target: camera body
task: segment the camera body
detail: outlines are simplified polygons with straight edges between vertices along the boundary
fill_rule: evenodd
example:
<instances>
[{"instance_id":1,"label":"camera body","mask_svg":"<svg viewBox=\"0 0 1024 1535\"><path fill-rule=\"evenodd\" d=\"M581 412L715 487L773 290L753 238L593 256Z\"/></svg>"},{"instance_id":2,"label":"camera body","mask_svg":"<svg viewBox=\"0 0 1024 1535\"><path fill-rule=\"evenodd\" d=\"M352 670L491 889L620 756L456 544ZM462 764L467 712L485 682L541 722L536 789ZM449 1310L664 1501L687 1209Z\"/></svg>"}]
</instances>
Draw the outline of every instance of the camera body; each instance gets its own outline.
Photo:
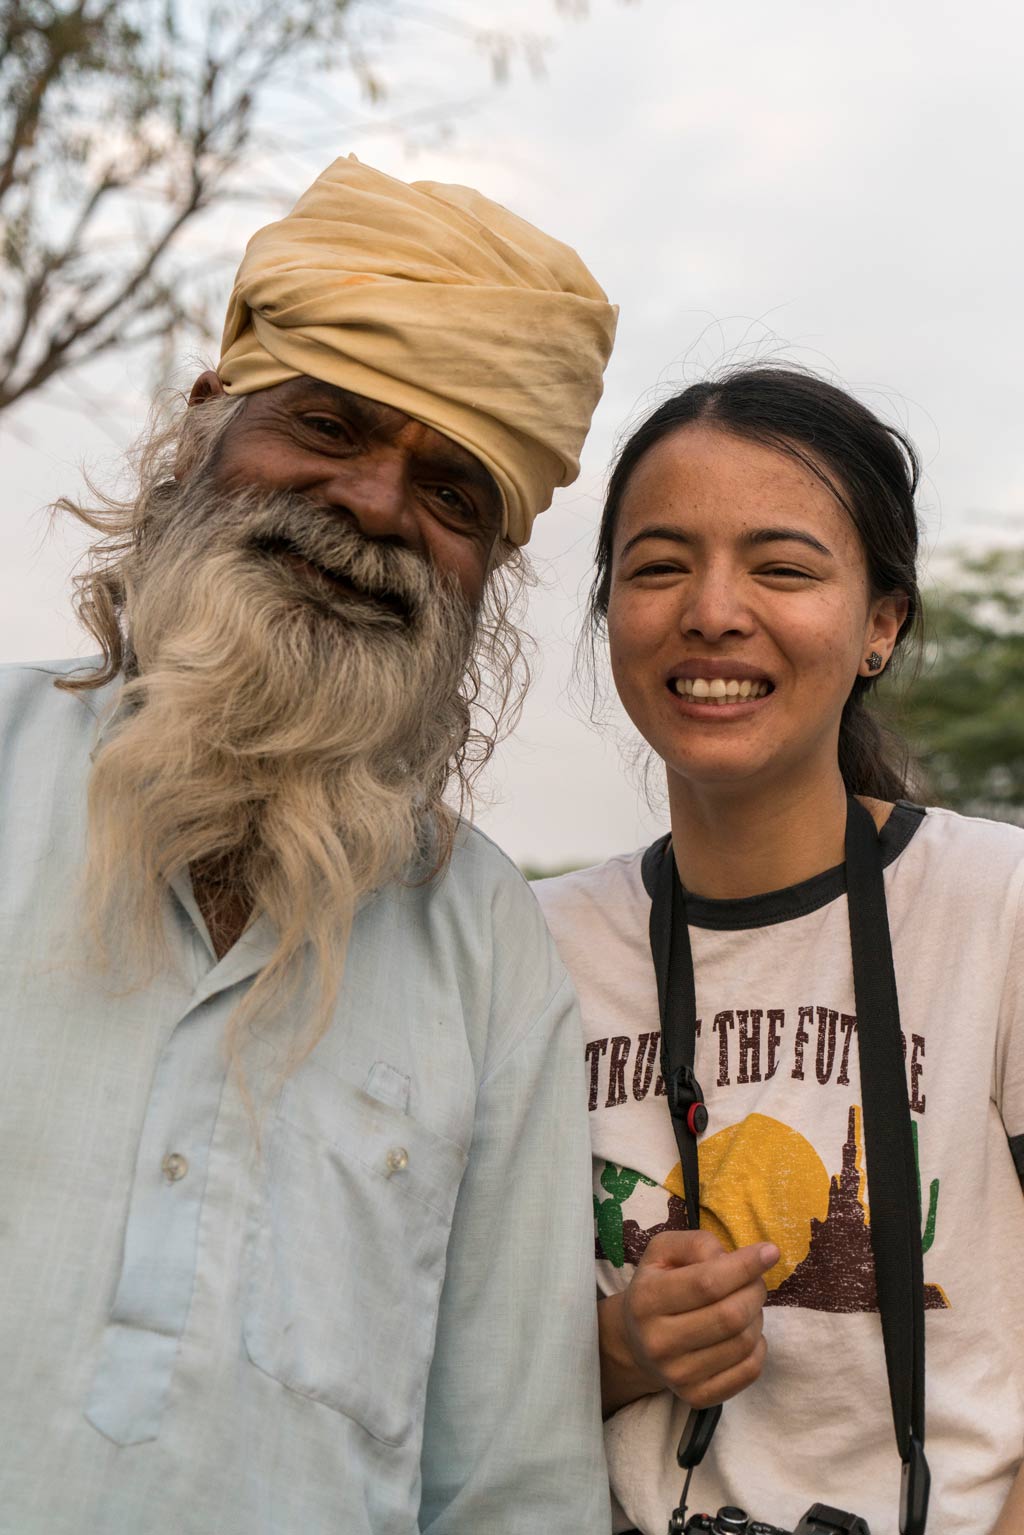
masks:
<instances>
[{"instance_id":1,"label":"camera body","mask_svg":"<svg viewBox=\"0 0 1024 1535\"><path fill-rule=\"evenodd\" d=\"M744 1510L732 1506L720 1508L716 1515L694 1514L685 1523L685 1535L871 1535L866 1521L859 1517L816 1502L803 1516L793 1532L765 1522L749 1518Z\"/></svg>"}]
</instances>

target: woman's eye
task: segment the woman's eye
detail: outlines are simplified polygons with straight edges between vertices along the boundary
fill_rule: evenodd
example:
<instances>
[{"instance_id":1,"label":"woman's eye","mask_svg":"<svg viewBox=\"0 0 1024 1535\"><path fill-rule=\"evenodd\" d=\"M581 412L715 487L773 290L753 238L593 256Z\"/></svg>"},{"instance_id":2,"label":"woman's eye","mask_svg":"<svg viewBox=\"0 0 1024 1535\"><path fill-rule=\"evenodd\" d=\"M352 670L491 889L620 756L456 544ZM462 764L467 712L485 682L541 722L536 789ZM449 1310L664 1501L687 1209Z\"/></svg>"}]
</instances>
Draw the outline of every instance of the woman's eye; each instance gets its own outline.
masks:
<instances>
[{"instance_id":1,"label":"woman's eye","mask_svg":"<svg viewBox=\"0 0 1024 1535\"><path fill-rule=\"evenodd\" d=\"M651 562L639 568L633 572L634 577L669 575L682 573L683 569L679 563L665 562Z\"/></svg>"},{"instance_id":2,"label":"woman's eye","mask_svg":"<svg viewBox=\"0 0 1024 1535\"><path fill-rule=\"evenodd\" d=\"M810 571L779 564L765 568L762 573L769 576L797 579L810 580L815 579Z\"/></svg>"}]
</instances>

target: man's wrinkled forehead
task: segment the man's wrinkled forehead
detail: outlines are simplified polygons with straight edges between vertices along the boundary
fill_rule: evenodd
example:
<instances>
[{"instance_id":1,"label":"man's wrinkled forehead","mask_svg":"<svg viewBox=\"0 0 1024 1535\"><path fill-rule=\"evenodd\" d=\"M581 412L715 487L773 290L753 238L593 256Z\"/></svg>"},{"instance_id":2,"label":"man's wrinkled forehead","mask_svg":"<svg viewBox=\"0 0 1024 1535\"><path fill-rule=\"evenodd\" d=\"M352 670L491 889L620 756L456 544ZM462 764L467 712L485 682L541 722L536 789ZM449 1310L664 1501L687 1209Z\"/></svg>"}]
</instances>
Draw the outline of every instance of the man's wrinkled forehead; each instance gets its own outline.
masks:
<instances>
[{"instance_id":1,"label":"man's wrinkled forehead","mask_svg":"<svg viewBox=\"0 0 1024 1535\"><path fill-rule=\"evenodd\" d=\"M368 444L393 441L415 419L396 407L355 393L325 381L304 375L244 397L249 410L273 410L279 407L293 412L323 409L339 416L360 440ZM423 423L416 423L422 428L416 458L429 461L430 468L454 484L476 491L487 525L500 526L503 514L502 496L496 481L486 467L471 452L436 429Z\"/></svg>"}]
</instances>

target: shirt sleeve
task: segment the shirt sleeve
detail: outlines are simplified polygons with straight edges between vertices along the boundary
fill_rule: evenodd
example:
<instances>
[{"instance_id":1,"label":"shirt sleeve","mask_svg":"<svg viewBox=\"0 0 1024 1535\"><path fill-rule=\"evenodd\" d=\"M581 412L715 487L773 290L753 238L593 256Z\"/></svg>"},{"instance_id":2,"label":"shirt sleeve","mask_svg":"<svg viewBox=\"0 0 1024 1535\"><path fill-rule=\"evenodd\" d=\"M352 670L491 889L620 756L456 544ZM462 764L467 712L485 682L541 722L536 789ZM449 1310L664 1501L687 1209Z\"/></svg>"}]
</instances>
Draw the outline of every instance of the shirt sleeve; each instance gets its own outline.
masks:
<instances>
[{"instance_id":1,"label":"shirt sleeve","mask_svg":"<svg viewBox=\"0 0 1024 1535\"><path fill-rule=\"evenodd\" d=\"M1024 887L1024 882L1017 880L1016 908L1005 981L1001 1000L995 1076L995 1095L1018 1176L1024 1191Z\"/></svg>"},{"instance_id":2,"label":"shirt sleeve","mask_svg":"<svg viewBox=\"0 0 1024 1535\"><path fill-rule=\"evenodd\" d=\"M472 1147L455 1214L427 1401L420 1528L427 1535L540 1535L548 1530L606 1535L612 1526L601 1428L593 1270L592 1195L578 1012L570 982L564 979L537 1023L480 1085Z\"/></svg>"}]
</instances>

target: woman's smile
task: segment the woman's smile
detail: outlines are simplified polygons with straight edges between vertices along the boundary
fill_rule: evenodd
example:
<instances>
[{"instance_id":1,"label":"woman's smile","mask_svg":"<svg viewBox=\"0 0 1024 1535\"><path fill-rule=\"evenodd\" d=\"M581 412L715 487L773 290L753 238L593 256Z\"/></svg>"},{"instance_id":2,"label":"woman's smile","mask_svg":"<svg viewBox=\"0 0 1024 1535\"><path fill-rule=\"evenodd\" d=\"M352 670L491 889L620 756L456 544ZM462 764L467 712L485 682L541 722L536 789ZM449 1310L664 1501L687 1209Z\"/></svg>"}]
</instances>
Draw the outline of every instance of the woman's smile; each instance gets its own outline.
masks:
<instances>
[{"instance_id":1,"label":"woman's smile","mask_svg":"<svg viewBox=\"0 0 1024 1535\"><path fill-rule=\"evenodd\" d=\"M751 709L774 691L774 683L764 674L738 662L726 662L703 658L674 667L667 681L667 688L688 707L683 711L695 718L712 717L723 721L746 717Z\"/></svg>"},{"instance_id":2,"label":"woman's smile","mask_svg":"<svg viewBox=\"0 0 1024 1535\"><path fill-rule=\"evenodd\" d=\"M876 615L863 553L848 514L824 479L803 461L784 451L702 423L679 428L652 448L635 469L622 498L613 557L608 623L612 668L620 696L636 727L666 763L670 779L710 787L739 779L750 785L771 780L780 769L798 775L833 769L841 714L868 649Z\"/></svg>"}]
</instances>

